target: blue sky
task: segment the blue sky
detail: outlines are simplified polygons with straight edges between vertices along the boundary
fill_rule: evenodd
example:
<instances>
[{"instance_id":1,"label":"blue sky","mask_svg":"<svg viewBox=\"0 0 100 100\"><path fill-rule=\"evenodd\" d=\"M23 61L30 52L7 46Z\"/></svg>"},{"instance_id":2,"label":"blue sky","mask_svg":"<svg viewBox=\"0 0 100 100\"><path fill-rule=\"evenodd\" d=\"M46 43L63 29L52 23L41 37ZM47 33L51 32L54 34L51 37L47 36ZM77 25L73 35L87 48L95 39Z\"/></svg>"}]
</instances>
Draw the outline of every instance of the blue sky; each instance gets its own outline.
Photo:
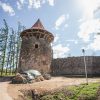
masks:
<instances>
[{"instance_id":1,"label":"blue sky","mask_svg":"<svg viewBox=\"0 0 100 100\"><path fill-rule=\"evenodd\" d=\"M3 19L5 18L10 26L16 29L17 25L18 20L19 21L28 28L29 28L36 22L39 17L44 26L48 31L52 32L55 37L55 39L52 45L54 52L54 56L55 58L59 57L76 56L81 56L82 54L82 50L80 49L84 48L86 51L86 55L95 55L99 56L100 54L100 35L96 34L99 33L100 33L100 0L0 0L0 27L2 27L3 23Z\"/></svg>"}]
</instances>

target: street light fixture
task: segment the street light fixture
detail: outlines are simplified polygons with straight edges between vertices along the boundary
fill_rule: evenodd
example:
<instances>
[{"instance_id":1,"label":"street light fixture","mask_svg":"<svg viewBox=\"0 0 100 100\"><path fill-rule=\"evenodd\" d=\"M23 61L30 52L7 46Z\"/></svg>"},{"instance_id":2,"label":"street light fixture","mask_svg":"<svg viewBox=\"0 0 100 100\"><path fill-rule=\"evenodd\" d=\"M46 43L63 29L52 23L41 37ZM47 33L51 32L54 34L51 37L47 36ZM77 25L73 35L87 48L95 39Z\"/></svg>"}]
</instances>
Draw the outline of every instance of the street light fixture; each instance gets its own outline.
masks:
<instances>
[{"instance_id":1,"label":"street light fixture","mask_svg":"<svg viewBox=\"0 0 100 100\"><path fill-rule=\"evenodd\" d=\"M84 59L85 70L86 82L88 86L88 81L87 72L87 68L85 56L85 50L83 48L82 51Z\"/></svg>"}]
</instances>

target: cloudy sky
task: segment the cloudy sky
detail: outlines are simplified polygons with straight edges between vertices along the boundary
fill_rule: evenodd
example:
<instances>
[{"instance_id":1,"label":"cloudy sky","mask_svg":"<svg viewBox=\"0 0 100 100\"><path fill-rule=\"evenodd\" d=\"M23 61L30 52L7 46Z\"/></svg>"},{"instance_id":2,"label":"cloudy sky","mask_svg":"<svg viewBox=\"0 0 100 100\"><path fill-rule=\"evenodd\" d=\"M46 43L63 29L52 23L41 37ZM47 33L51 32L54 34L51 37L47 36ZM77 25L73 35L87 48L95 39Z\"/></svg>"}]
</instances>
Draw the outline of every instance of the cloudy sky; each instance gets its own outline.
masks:
<instances>
[{"instance_id":1,"label":"cloudy sky","mask_svg":"<svg viewBox=\"0 0 100 100\"><path fill-rule=\"evenodd\" d=\"M82 49L84 48L86 51L86 55L95 55L99 56L100 54L100 35L97 34L100 33L100 0L0 0L0 27L2 27L3 23L3 19L5 18L10 26L16 29L17 25L17 22L20 21L26 28L30 28L36 21L39 17L44 26L48 31L52 32L55 37L55 39L52 45L54 52L54 58L58 57L77 56L81 56L82 54Z\"/></svg>"}]
</instances>

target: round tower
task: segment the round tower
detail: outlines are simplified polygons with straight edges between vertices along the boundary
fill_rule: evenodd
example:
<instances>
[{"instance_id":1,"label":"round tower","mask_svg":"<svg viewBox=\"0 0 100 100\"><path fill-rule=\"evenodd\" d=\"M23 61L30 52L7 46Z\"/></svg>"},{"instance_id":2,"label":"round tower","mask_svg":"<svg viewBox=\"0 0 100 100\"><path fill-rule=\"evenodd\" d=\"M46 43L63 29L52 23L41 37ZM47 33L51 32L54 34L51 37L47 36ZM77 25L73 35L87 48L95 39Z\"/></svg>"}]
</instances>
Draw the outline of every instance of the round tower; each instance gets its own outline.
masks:
<instances>
[{"instance_id":1,"label":"round tower","mask_svg":"<svg viewBox=\"0 0 100 100\"><path fill-rule=\"evenodd\" d=\"M32 69L40 71L42 73L46 73L50 72L50 67L53 53L52 55L52 52L51 43L54 39L54 38L53 34L49 32L46 30L45 29L40 20L38 19L36 23L29 29L27 29L22 32L21 33L22 42L21 47L19 62L18 71L19 72L28 71L26 70Z\"/></svg>"}]
</instances>

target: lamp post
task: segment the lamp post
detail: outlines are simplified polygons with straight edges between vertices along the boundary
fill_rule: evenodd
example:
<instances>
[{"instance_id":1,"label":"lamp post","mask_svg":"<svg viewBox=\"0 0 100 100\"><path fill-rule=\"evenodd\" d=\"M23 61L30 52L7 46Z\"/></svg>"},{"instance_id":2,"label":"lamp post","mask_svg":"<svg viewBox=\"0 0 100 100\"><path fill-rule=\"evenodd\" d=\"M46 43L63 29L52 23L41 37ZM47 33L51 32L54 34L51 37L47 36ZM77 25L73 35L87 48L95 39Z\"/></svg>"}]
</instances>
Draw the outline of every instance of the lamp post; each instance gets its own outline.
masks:
<instances>
[{"instance_id":1,"label":"lamp post","mask_svg":"<svg viewBox=\"0 0 100 100\"><path fill-rule=\"evenodd\" d=\"M88 86L88 82L87 71L86 61L85 56L85 50L83 48L82 51L84 59L85 70L86 82Z\"/></svg>"}]
</instances>

